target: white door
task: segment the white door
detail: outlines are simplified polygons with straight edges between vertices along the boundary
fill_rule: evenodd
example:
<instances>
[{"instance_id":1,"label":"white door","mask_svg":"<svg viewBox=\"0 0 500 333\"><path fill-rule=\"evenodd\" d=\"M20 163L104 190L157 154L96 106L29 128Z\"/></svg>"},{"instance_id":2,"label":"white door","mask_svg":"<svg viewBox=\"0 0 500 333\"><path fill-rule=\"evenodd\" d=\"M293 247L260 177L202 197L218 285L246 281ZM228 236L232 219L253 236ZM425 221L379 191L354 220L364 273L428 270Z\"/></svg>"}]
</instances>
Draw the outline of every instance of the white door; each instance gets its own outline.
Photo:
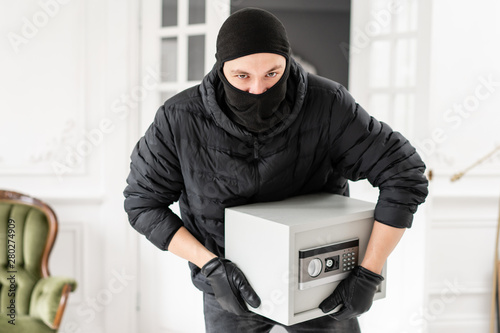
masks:
<instances>
[{"instance_id":1,"label":"white door","mask_svg":"<svg viewBox=\"0 0 500 333\"><path fill-rule=\"evenodd\" d=\"M389 0L353 0L351 11L351 28L350 43L339 46L350 55L349 89L358 102L366 108L370 114L379 120L388 123L394 130L402 132L414 145L427 136L426 132L428 115L428 56L429 32L428 28L429 10L428 1L406 0L397 1ZM388 260L387 299L375 302L371 310L360 319L363 331L369 332L400 333L422 332L424 328L421 316L424 303L426 241L426 212L430 204L430 197L427 203L419 208L411 229L407 231L401 242ZM377 199L378 191L365 182L352 184L351 196L373 201Z\"/></svg>"},{"instance_id":2,"label":"white door","mask_svg":"<svg viewBox=\"0 0 500 333\"><path fill-rule=\"evenodd\" d=\"M140 117L140 134L142 135L151 123L158 108L166 99L183 90L199 83L203 77L212 67L215 61L215 51L216 37L220 26L229 14L229 0L142 0L141 67L143 73L148 73L159 78L160 83L154 93L148 95L141 104ZM139 242L139 289L139 325L141 332L160 333L187 332L192 333L205 332L202 303L202 293L192 285L188 266L186 261L178 258L168 252L161 251L142 236Z\"/></svg>"},{"instance_id":3,"label":"white door","mask_svg":"<svg viewBox=\"0 0 500 333\"><path fill-rule=\"evenodd\" d=\"M129 131L127 127L136 111L133 104L124 105L123 100L134 101L137 64L133 59L138 47L134 42L137 32L136 0L99 0L47 1L0 2L0 32L3 37L0 42L0 92L0 187L29 194L45 201L53 208L59 220L59 231L49 261L51 276L70 276L79 282L76 291L70 295L59 333L74 333L135 332L135 271L130 259L134 253L130 241L136 239L123 211L123 189L128 170L130 149L127 145Z\"/></svg>"}]
</instances>

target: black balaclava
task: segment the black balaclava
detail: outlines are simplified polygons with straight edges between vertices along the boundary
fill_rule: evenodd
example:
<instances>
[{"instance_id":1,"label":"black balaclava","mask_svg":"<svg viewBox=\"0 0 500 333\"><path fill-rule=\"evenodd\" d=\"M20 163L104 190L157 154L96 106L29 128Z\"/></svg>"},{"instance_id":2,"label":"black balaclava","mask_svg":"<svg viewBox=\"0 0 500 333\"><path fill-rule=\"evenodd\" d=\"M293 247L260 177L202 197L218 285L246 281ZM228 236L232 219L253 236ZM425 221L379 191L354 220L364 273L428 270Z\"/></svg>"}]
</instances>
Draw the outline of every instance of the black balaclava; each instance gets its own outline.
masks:
<instances>
[{"instance_id":1,"label":"black balaclava","mask_svg":"<svg viewBox=\"0 0 500 333\"><path fill-rule=\"evenodd\" d=\"M245 8L234 13L225 21L220 30L217 39L217 51L216 55L218 75L224 87L224 98L228 108L227 113L231 120L243 126L252 132L263 132L273 127L290 114L290 109L285 99L290 65L290 47L285 29L281 22L272 14L264 10L253 8ZM236 88L229 83L223 73L224 62L255 53L274 53L286 57L286 69L278 82L262 94L252 94Z\"/></svg>"}]
</instances>

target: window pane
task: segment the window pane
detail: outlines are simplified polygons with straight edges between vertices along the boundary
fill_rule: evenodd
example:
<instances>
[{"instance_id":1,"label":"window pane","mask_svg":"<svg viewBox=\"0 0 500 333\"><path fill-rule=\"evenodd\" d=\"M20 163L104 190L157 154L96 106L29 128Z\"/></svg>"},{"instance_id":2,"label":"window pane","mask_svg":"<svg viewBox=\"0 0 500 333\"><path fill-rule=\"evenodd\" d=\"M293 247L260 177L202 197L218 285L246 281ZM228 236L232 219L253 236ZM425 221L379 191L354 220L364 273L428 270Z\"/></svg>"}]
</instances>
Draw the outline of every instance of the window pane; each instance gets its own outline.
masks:
<instances>
[{"instance_id":1,"label":"window pane","mask_svg":"<svg viewBox=\"0 0 500 333\"><path fill-rule=\"evenodd\" d=\"M398 7L399 9L396 21L396 32L401 32L416 31L416 24L418 13L418 4L416 0L407 0L400 3Z\"/></svg>"},{"instance_id":2,"label":"window pane","mask_svg":"<svg viewBox=\"0 0 500 333\"><path fill-rule=\"evenodd\" d=\"M389 115L391 114L392 110L391 111L390 94L376 93L370 96L368 113L369 113L378 120L385 122L390 122Z\"/></svg>"},{"instance_id":3,"label":"window pane","mask_svg":"<svg viewBox=\"0 0 500 333\"><path fill-rule=\"evenodd\" d=\"M178 21L178 17L177 13L178 11L177 0L162 0L162 25L163 27L170 26L176 26Z\"/></svg>"},{"instance_id":4,"label":"window pane","mask_svg":"<svg viewBox=\"0 0 500 333\"><path fill-rule=\"evenodd\" d=\"M205 65L204 59L205 47L205 35L198 35L194 36L188 36L188 80L200 80L203 78Z\"/></svg>"},{"instance_id":5,"label":"window pane","mask_svg":"<svg viewBox=\"0 0 500 333\"><path fill-rule=\"evenodd\" d=\"M384 0L374 0L366 2L371 5L370 15L370 19L365 26L365 30L370 32L372 35L387 34L391 32L393 19L393 13L389 9L393 7L392 1Z\"/></svg>"},{"instance_id":6,"label":"window pane","mask_svg":"<svg viewBox=\"0 0 500 333\"><path fill-rule=\"evenodd\" d=\"M375 88L388 87L390 82L391 68L390 70L391 62L391 41L376 41L372 43L372 48L370 57L369 80L369 84L371 88Z\"/></svg>"},{"instance_id":7,"label":"window pane","mask_svg":"<svg viewBox=\"0 0 500 333\"><path fill-rule=\"evenodd\" d=\"M395 72L395 86L397 87L414 86L416 81L416 39L401 39L396 42L396 57L394 66Z\"/></svg>"},{"instance_id":8,"label":"window pane","mask_svg":"<svg viewBox=\"0 0 500 333\"><path fill-rule=\"evenodd\" d=\"M417 28L418 10L418 3L416 0L412 0L411 3L410 14L410 18L409 29L412 31L416 31L418 27Z\"/></svg>"},{"instance_id":9,"label":"window pane","mask_svg":"<svg viewBox=\"0 0 500 333\"><path fill-rule=\"evenodd\" d=\"M395 95L394 100L394 120L392 124L391 124L395 130L404 132L409 138L411 136L412 124L415 114L414 115L415 99L413 93L403 94L405 93L400 93Z\"/></svg>"},{"instance_id":10,"label":"window pane","mask_svg":"<svg viewBox=\"0 0 500 333\"><path fill-rule=\"evenodd\" d=\"M188 23L191 24L198 24L205 23L205 0L189 0L189 14Z\"/></svg>"},{"instance_id":11,"label":"window pane","mask_svg":"<svg viewBox=\"0 0 500 333\"><path fill-rule=\"evenodd\" d=\"M161 80L168 82L177 81L177 37L172 37L170 38L163 38L161 48Z\"/></svg>"}]
</instances>

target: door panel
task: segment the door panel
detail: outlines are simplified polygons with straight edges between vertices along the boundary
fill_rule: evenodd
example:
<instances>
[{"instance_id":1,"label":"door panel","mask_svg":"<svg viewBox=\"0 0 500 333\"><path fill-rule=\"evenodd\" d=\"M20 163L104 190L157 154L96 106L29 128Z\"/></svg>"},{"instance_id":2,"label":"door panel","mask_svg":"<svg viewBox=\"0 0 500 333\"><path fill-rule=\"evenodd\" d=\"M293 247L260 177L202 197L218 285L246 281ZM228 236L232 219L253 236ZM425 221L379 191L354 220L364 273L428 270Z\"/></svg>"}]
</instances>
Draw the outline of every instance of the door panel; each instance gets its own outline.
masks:
<instances>
[{"instance_id":1,"label":"door panel","mask_svg":"<svg viewBox=\"0 0 500 333\"><path fill-rule=\"evenodd\" d=\"M426 135L427 109L428 92L424 87L428 86L428 76L427 67L423 66L427 61L427 51L429 40L427 33L428 2L412 0L397 1L387 0L373 0L369 1L351 0L351 32L349 46L344 46L350 53L350 62L349 89L359 104L365 107L370 114L379 120L387 123L395 130L400 132L414 143ZM424 328L421 322L415 320L422 311L425 303L426 237L427 208L431 199L429 197L426 204L419 207L412 228L408 230L400 243L388 260L387 297L383 302L375 302L369 312L363 315L360 320L363 331L378 332L421 332ZM351 183L351 196L376 202L379 190L373 188L368 182Z\"/></svg>"},{"instance_id":2,"label":"door panel","mask_svg":"<svg viewBox=\"0 0 500 333\"><path fill-rule=\"evenodd\" d=\"M144 0L142 4L142 30L141 35L142 71L156 73L160 79L157 89L142 101L140 113L140 132L141 136L151 123L159 106L167 99L179 92L199 83L203 77L212 67L214 63L216 37L221 24L229 14L229 0ZM203 315L202 294L191 283L190 272L186 261L166 252L160 251L142 236L139 241L139 326L142 332L158 333L177 332L195 333L205 331ZM178 214L178 206L174 205L174 211Z\"/></svg>"}]
</instances>

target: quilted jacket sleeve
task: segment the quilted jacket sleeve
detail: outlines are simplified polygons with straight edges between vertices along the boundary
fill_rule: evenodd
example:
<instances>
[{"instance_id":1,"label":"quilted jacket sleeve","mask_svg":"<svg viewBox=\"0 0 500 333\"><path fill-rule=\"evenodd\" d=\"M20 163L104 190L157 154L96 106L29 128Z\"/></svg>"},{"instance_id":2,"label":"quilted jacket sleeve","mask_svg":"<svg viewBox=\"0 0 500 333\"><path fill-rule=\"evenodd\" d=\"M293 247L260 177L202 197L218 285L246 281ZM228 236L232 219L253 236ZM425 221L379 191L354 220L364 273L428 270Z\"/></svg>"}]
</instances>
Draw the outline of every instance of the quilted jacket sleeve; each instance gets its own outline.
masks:
<instances>
[{"instance_id":1,"label":"quilted jacket sleeve","mask_svg":"<svg viewBox=\"0 0 500 333\"><path fill-rule=\"evenodd\" d=\"M374 186L379 188L380 192L375 211L375 220L388 225L401 228L411 226L418 205L424 201L428 193L428 181L424 174L425 164L409 141L399 133L392 130L388 125L373 118L360 106L356 102L345 88L341 86L335 95L332 115L331 132L332 161L343 175L350 180L367 179Z\"/></svg>"},{"instance_id":2,"label":"quilted jacket sleeve","mask_svg":"<svg viewBox=\"0 0 500 333\"><path fill-rule=\"evenodd\" d=\"M155 245L162 250L166 250L174 234L183 224L181 220L168 206L179 199L183 186L183 180L172 134L164 108L162 106L158 111L154 121L136 145L131 156L130 172L127 181L128 185L124 191L125 201L124 205L131 225L140 233L144 235Z\"/></svg>"}]
</instances>

